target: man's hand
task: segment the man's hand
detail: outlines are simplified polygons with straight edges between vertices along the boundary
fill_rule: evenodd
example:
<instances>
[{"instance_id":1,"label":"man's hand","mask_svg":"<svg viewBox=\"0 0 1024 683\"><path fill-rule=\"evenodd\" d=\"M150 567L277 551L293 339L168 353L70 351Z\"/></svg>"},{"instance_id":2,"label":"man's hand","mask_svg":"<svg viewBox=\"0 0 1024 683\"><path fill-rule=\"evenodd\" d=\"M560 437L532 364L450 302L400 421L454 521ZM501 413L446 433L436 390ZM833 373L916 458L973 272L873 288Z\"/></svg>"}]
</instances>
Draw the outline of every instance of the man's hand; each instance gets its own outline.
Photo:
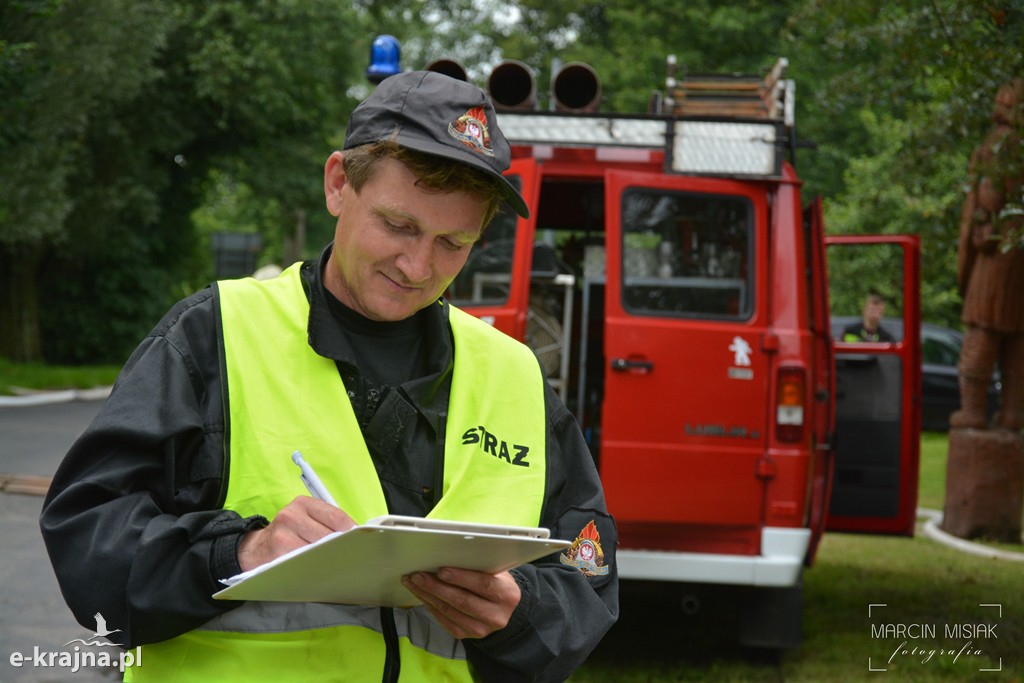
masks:
<instances>
[{"instance_id":1,"label":"man's hand","mask_svg":"<svg viewBox=\"0 0 1024 683\"><path fill-rule=\"evenodd\" d=\"M447 631L456 638L481 638L506 626L522 597L520 588L508 571L495 575L465 569L443 568L435 574L420 572L402 578L403 585L424 603L430 612Z\"/></svg>"},{"instance_id":2,"label":"man's hand","mask_svg":"<svg viewBox=\"0 0 1024 683\"><path fill-rule=\"evenodd\" d=\"M346 530L356 525L353 519L339 508L308 496L301 496L296 498L279 512L267 527L246 533L239 544L238 559L242 570L247 571L289 552L319 539L332 532Z\"/></svg>"}]
</instances>

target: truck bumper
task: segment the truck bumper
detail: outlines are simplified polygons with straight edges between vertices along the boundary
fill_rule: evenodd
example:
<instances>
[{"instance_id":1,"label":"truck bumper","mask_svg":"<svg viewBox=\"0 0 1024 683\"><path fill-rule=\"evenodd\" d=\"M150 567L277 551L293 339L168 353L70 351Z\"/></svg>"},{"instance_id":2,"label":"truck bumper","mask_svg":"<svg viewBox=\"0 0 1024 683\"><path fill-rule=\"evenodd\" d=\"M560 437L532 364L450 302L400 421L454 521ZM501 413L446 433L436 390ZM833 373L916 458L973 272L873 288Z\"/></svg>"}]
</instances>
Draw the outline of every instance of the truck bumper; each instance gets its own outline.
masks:
<instances>
[{"instance_id":1,"label":"truck bumper","mask_svg":"<svg viewBox=\"0 0 1024 683\"><path fill-rule=\"evenodd\" d=\"M796 586L799 580L811 537L810 529L765 527L762 531L760 555L755 556L618 549L616 553L619 577L629 579L779 587Z\"/></svg>"}]
</instances>

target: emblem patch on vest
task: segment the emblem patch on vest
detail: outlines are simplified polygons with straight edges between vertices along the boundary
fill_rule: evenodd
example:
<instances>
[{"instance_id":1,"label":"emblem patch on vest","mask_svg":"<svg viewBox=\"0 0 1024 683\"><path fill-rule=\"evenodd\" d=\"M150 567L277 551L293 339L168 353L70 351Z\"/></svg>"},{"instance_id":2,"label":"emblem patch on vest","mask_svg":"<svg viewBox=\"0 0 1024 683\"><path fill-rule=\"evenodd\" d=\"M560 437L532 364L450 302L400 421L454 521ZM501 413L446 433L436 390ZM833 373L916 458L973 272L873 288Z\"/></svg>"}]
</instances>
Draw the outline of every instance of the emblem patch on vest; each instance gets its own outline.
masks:
<instances>
[{"instance_id":1,"label":"emblem patch on vest","mask_svg":"<svg viewBox=\"0 0 1024 683\"><path fill-rule=\"evenodd\" d=\"M594 520L591 520L582 530L570 547L561 554L560 559L562 564L576 568L586 576L599 576L608 574L609 567L604 565L604 553L600 544L600 535Z\"/></svg>"},{"instance_id":2,"label":"emblem patch on vest","mask_svg":"<svg viewBox=\"0 0 1024 683\"><path fill-rule=\"evenodd\" d=\"M464 432L462 439L462 445L480 444L480 448L485 452L496 458L503 460L512 465L527 467L531 466L527 459L530 450L528 446L514 444L510 444L506 441L487 431L483 425L471 428Z\"/></svg>"}]
</instances>

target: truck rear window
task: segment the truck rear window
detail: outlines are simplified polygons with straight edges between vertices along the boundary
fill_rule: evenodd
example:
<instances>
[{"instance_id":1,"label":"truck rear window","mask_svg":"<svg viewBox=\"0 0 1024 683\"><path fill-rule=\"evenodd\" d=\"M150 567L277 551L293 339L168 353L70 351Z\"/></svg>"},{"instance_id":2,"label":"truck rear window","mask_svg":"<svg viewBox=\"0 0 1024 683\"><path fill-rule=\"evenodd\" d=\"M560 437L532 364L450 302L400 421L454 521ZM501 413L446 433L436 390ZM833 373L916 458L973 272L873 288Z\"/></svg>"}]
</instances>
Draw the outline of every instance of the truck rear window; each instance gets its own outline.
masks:
<instances>
[{"instance_id":1,"label":"truck rear window","mask_svg":"<svg viewBox=\"0 0 1024 683\"><path fill-rule=\"evenodd\" d=\"M745 197L636 189L625 192L622 201L622 243L623 306L629 312L641 315L727 319L747 319L751 316L753 295L752 287L753 207Z\"/></svg>"}]
</instances>

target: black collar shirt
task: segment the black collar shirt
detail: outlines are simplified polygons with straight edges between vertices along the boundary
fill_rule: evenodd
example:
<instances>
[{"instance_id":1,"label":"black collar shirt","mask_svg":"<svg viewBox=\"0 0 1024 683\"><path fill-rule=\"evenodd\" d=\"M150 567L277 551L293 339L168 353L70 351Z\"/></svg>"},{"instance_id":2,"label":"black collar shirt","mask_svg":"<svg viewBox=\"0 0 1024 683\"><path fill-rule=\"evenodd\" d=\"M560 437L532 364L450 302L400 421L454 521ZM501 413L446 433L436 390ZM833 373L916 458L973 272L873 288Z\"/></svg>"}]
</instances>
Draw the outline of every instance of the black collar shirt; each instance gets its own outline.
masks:
<instances>
[{"instance_id":1,"label":"black collar shirt","mask_svg":"<svg viewBox=\"0 0 1024 683\"><path fill-rule=\"evenodd\" d=\"M335 361L378 474L391 513L425 516L434 503L439 414L448 404L454 350L445 305L431 305L408 320L397 323L376 323L343 306L323 286L323 272L331 249L328 245L317 262L307 262L302 269L302 279L310 304L308 331L310 345L320 355ZM379 337L397 331L408 338L410 328L421 334L412 363L414 375L395 385L383 384L359 368L367 366L365 349L389 348ZM409 352L396 347L390 358L376 358L376 362L397 364L410 362Z\"/></svg>"}]
</instances>

